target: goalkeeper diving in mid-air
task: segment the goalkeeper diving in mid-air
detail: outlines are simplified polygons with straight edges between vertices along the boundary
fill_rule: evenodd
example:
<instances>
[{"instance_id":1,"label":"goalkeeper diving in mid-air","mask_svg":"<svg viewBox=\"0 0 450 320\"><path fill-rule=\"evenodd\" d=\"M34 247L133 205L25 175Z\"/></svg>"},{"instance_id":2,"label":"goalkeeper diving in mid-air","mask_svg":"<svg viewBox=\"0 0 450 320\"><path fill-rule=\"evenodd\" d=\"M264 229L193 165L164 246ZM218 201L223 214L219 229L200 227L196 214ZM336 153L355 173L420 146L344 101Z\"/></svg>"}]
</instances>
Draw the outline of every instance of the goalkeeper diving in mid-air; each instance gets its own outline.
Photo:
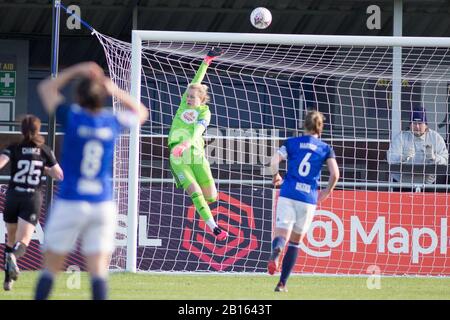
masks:
<instances>
[{"instance_id":1,"label":"goalkeeper diving in mid-air","mask_svg":"<svg viewBox=\"0 0 450 320\"><path fill-rule=\"evenodd\" d=\"M177 188L182 187L190 196L197 211L219 241L223 241L227 239L228 233L217 225L213 217L208 203L216 202L218 194L208 161L205 156L203 134L210 123L211 113L207 104L209 102L208 87L201 83L211 62L217 57L222 54L222 49L214 46L207 54L196 73L192 81L187 88L181 99L180 105L173 120L169 134L168 141L168 145L170 153L170 167L176 181Z\"/></svg>"}]
</instances>

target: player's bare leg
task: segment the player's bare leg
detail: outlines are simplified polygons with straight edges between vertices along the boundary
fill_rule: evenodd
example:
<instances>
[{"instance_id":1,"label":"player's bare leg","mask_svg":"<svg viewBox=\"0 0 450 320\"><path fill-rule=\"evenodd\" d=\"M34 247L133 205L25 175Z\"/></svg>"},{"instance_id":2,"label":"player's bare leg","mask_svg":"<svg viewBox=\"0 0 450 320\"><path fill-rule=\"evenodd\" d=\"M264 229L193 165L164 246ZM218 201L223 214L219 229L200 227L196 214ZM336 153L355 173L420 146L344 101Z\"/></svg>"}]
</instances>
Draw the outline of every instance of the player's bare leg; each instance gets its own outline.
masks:
<instances>
[{"instance_id":1,"label":"player's bare leg","mask_svg":"<svg viewBox=\"0 0 450 320\"><path fill-rule=\"evenodd\" d=\"M55 275L59 273L63 268L66 255L66 253L61 254L57 253L47 250L44 254L44 265L45 269Z\"/></svg>"},{"instance_id":2,"label":"player's bare leg","mask_svg":"<svg viewBox=\"0 0 450 320\"><path fill-rule=\"evenodd\" d=\"M66 253L61 254L53 252L47 250L44 253L44 269L41 273L36 287L35 300L47 300L53 286L54 277L63 269Z\"/></svg>"},{"instance_id":3,"label":"player's bare leg","mask_svg":"<svg viewBox=\"0 0 450 320\"><path fill-rule=\"evenodd\" d=\"M107 285L108 269L111 257L109 253L97 253L99 254L87 255L86 258L86 264L88 271L91 275L92 295L92 300L106 300L108 291Z\"/></svg>"},{"instance_id":4,"label":"player's bare leg","mask_svg":"<svg viewBox=\"0 0 450 320\"><path fill-rule=\"evenodd\" d=\"M212 184L212 185L204 187L201 187L201 189L207 202L210 203L217 201L218 195L218 193L215 184Z\"/></svg>"},{"instance_id":5,"label":"player's bare leg","mask_svg":"<svg viewBox=\"0 0 450 320\"><path fill-rule=\"evenodd\" d=\"M18 225L16 233L15 242L15 243L20 242L28 246L35 230L35 226L32 224L20 218L19 219Z\"/></svg>"},{"instance_id":6,"label":"player's bare leg","mask_svg":"<svg viewBox=\"0 0 450 320\"><path fill-rule=\"evenodd\" d=\"M279 270L279 260L287 239L288 239L291 233L290 229L279 228L275 228L275 236L272 242L272 251L267 264L268 272L271 276L272 275Z\"/></svg>"}]
</instances>

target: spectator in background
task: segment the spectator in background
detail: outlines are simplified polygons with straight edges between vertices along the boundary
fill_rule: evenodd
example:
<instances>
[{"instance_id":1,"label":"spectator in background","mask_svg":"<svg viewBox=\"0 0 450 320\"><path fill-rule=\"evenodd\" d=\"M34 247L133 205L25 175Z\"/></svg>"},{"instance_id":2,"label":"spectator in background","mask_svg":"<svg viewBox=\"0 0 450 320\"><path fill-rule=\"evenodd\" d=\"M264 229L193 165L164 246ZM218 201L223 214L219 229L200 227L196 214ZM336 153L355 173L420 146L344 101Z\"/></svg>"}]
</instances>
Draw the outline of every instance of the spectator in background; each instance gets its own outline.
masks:
<instances>
[{"instance_id":1,"label":"spectator in background","mask_svg":"<svg viewBox=\"0 0 450 320\"><path fill-rule=\"evenodd\" d=\"M387 160L389 164L422 164L448 165L448 151L444 139L435 131L428 127L426 115L426 111L421 109L412 111L411 119L410 130L401 132L393 138L389 149L387 153ZM436 182L436 175L432 174L410 174L390 173L394 182L410 183L417 184L431 184Z\"/></svg>"}]
</instances>

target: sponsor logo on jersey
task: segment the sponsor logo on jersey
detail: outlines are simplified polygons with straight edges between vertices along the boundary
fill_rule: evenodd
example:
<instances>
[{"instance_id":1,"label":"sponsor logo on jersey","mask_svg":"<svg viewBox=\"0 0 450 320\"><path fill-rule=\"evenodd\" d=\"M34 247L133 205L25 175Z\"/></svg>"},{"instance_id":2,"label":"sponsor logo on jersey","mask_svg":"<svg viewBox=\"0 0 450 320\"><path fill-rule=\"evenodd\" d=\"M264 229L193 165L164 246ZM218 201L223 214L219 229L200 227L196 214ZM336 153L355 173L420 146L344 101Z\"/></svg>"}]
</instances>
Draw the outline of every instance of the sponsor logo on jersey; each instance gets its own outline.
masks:
<instances>
[{"instance_id":1,"label":"sponsor logo on jersey","mask_svg":"<svg viewBox=\"0 0 450 320\"><path fill-rule=\"evenodd\" d=\"M190 109L192 110L187 110L182 113L181 115L181 119L186 123L190 124L194 123L197 119L198 116L198 112L195 110Z\"/></svg>"},{"instance_id":2,"label":"sponsor logo on jersey","mask_svg":"<svg viewBox=\"0 0 450 320\"><path fill-rule=\"evenodd\" d=\"M90 179L80 178L78 181L77 188L77 192L82 195L97 195L102 193L103 191L103 186L100 180L98 179Z\"/></svg>"},{"instance_id":3,"label":"sponsor logo on jersey","mask_svg":"<svg viewBox=\"0 0 450 320\"><path fill-rule=\"evenodd\" d=\"M310 193L311 191L311 186L307 184L303 183L296 183L296 190L307 193Z\"/></svg>"}]
</instances>

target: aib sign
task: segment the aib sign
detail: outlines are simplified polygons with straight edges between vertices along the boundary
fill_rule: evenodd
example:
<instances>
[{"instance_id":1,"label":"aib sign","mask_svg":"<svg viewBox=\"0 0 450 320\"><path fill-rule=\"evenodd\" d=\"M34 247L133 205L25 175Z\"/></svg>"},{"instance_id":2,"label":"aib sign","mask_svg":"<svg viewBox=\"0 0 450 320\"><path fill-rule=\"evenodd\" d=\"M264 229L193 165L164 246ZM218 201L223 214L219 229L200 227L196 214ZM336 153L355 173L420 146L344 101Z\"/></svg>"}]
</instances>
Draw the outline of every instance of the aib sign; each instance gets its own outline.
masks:
<instances>
[{"instance_id":1,"label":"aib sign","mask_svg":"<svg viewBox=\"0 0 450 320\"><path fill-rule=\"evenodd\" d=\"M197 213L193 205L188 208L187 221L183 231L182 247L198 257L202 261L208 263L212 269L219 271L226 270L232 267L237 260L247 257L252 251L258 247L258 241L255 232L255 225L253 211L251 207L228 195L223 193L219 193L218 200L212 210L214 218L220 227L228 231L229 235L228 239L224 242L217 241L215 237Z\"/></svg>"}]
</instances>

